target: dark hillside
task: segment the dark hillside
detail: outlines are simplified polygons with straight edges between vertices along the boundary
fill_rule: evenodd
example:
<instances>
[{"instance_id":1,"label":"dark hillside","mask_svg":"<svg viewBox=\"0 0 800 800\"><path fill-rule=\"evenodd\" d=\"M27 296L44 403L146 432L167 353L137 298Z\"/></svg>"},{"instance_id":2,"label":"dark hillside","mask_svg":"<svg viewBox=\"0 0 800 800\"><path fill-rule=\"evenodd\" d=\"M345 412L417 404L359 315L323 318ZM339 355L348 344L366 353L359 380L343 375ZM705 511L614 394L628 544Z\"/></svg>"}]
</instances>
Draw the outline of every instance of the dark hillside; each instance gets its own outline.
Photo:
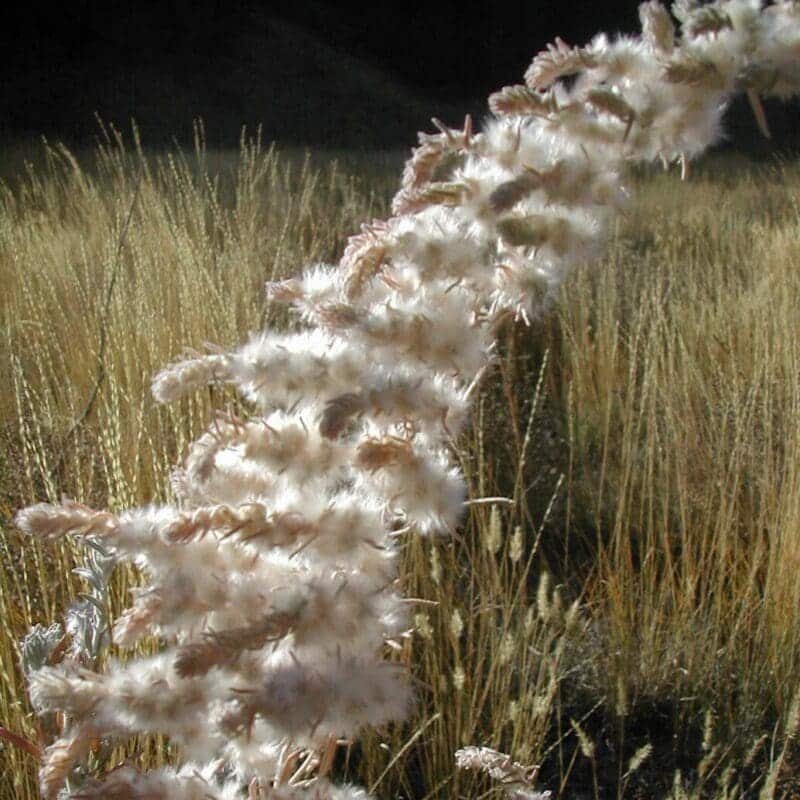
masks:
<instances>
[{"instance_id":1,"label":"dark hillside","mask_svg":"<svg viewBox=\"0 0 800 800\"><path fill-rule=\"evenodd\" d=\"M637 0L589 6L531 2L457 4L445 1L424 8L397 2L343 7L325 0L204 0L130 4L75 0L56 11L29 3L10 10L0 33L0 137L8 142L44 135L76 145L91 142L98 133L95 114L125 130L134 117L148 146L191 137L192 120L202 116L211 146L236 146L243 124L252 131L261 125L264 139L300 145L366 149L411 147L418 129L429 129L432 114L459 125L466 110L481 120L488 92L519 80L533 55L557 34L581 44L598 31L635 31L638 27ZM733 147L769 154L798 142L798 107L769 103L766 108L776 141L766 148L760 139L745 103L733 108L728 129Z\"/></svg>"},{"instance_id":2,"label":"dark hillside","mask_svg":"<svg viewBox=\"0 0 800 800\"><path fill-rule=\"evenodd\" d=\"M202 117L213 145L236 145L243 124L251 130L262 125L264 138L299 144L376 148L410 145L420 127L428 127L431 114L447 115L440 104L405 86L399 79L345 52L322 37L259 8L249 8L236 17L220 15L218 28L213 17L200 21L196 16L175 29L141 11L102 23L89 15L86 20L67 20L62 35L31 25L30 47L17 42L16 60L4 62L3 90L0 94L0 134L7 138L44 135L81 143L97 134L95 113L125 129L134 117L149 144L178 135L190 136L192 119Z\"/></svg>"}]
</instances>

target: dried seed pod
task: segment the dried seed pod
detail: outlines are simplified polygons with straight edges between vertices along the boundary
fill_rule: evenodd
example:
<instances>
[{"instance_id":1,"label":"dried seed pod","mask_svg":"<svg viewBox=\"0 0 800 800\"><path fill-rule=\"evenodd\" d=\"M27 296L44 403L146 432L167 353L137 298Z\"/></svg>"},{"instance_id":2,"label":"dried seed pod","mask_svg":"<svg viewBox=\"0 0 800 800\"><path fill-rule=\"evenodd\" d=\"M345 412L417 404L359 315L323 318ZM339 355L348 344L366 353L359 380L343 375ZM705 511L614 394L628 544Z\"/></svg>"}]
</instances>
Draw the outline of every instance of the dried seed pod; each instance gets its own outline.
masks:
<instances>
[{"instance_id":1,"label":"dried seed pod","mask_svg":"<svg viewBox=\"0 0 800 800\"><path fill-rule=\"evenodd\" d=\"M361 232L349 239L339 266L345 273L345 285L348 298L353 299L359 295L368 281L378 273L386 260L390 244L388 233L388 223L381 221L373 221L373 223L362 225Z\"/></svg>"},{"instance_id":2,"label":"dried seed pod","mask_svg":"<svg viewBox=\"0 0 800 800\"><path fill-rule=\"evenodd\" d=\"M188 393L213 383L228 380L230 376L228 356L214 353L189 359L171 364L156 375L152 382L152 394L157 401L163 403L171 402Z\"/></svg>"},{"instance_id":3,"label":"dried seed pod","mask_svg":"<svg viewBox=\"0 0 800 800\"><path fill-rule=\"evenodd\" d=\"M445 155L450 150L449 143L444 136L429 136L416 148L412 152L412 156L405 165L401 181L402 190L411 191L430 181L437 166Z\"/></svg>"},{"instance_id":4,"label":"dried seed pod","mask_svg":"<svg viewBox=\"0 0 800 800\"><path fill-rule=\"evenodd\" d=\"M442 166L470 150L474 142L471 116L466 114L463 130L456 130L448 127L435 118L431 121L440 130L439 134L419 134L420 146L413 150L411 159L405 165L401 181L401 188L392 202L392 210L395 215L404 214L408 202L423 186L436 180L436 174Z\"/></svg>"},{"instance_id":5,"label":"dried seed pod","mask_svg":"<svg viewBox=\"0 0 800 800\"><path fill-rule=\"evenodd\" d=\"M410 441L396 437L385 437L381 439L368 438L358 446L356 462L359 467L369 471L373 471L398 464L409 463L414 460L414 452Z\"/></svg>"},{"instance_id":6,"label":"dried seed pod","mask_svg":"<svg viewBox=\"0 0 800 800\"><path fill-rule=\"evenodd\" d=\"M365 312L351 305L343 303L328 303L317 307L314 314L322 326L334 329L350 328L357 324L363 316Z\"/></svg>"},{"instance_id":7,"label":"dried seed pod","mask_svg":"<svg viewBox=\"0 0 800 800\"><path fill-rule=\"evenodd\" d=\"M113 639L116 644L123 646L131 646L150 630L158 616L163 606L163 596L161 591L153 587L145 589L135 589L136 597L134 604L123 612L114 622L113 631Z\"/></svg>"},{"instance_id":8,"label":"dried seed pod","mask_svg":"<svg viewBox=\"0 0 800 800\"><path fill-rule=\"evenodd\" d=\"M542 176L531 170L510 181L505 182L496 188L489 196L489 206L496 215L509 210L518 202L542 185Z\"/></svg>"},{"instance_id":9,"label":"dried seed pod","mask_svg":"<svg viewBox=\"0 0 800 800\"><path fill-rule=\"evenodd\" d=\"M41 792L44 800L53 800L59 795L74 764L87 755L89 751L89 746L94 734L90 726L86 725L77 725L66 735L56 741L45 750L42 765L39 771L39 777Z\"/></svg>"},{"instance_id":10,"label":"dried seed pod","mask_svg":"<svg viewBox=\"0 0 800 800\"><path fill-rule=\"evenodd\" d=\"M394 211L399 214L413 214L431 206L438 205L453 207L461 205L470 194L470 188L465 182L439 182L429 184L418 190L407 194L401 193L395 198Z\"/></svg>"},{"instance_id":11,"label":"dried seed pod","mask_svg":"<svg viewBox=\"0 0 800 800\"><path fill-rule=\"evenodd\" d=\"M664 69L664 78L671 83L680 83L692 86L706 86L710 88L721 86L722 77L713 63L700 60L689 55L671 60Z\"/></svg>"},{"instance_id":12,"label":"dried seed pod","mask_svg":"<svg viewBox=\"0 0 800 800\"><path fill-rule=\"evenodd\" d=\"M541 92L524 85L506 86L500 91L489 96L489 108L495 115L529 115L544 116L557 113L560 109L556 97L550 92Z\"/></svg>"},{"instance_id":13,"label":"dried seed pod","mask_svg":"<svg viewBox=\"0 0 800 800\"><path fill-rule=\"evenodd\" d=\"M525 74L525 80L530 89L544 89L549 87L559 78L598 66L598 60L596 56L583 48L571 47L564 42L561 38L557 37L554 43L548 44L547 50L541 52L536 56Z\"/></svg>"},{"instance_id":14,"label":"dried seed pod","mask_svg":"<svg viewBox=\"0 0 800 800\"><path fill-rule=\"evenodd\" d=\"M298 511L269 512L265 506L255 501L235 507L224 505L205 507L179 514L175 518L165 529L163 533L165 539L172 543L184 543L190 540L201 539L213 530L222 538L227 538L236 535L238 540L245 541L257 538L272 546L284 546L292 544L302 535L309 530L309 521Z\"/></svg>"},{"instance_id":15,"label":"dried seed pod","mask_svg":"<svg viewBox=\"0 0 800 800\"><path fill-rule=\"evenodd\" d=\"M699 8L691 13L683 27L684 33L692 38L719 33L723 30L733 28L733 24L730 16L719 9L712 6L705 6Z\"/></svg>"},{"instance_id":16,"label":"dried seed pod","mask_svg":"<svg viewBox=\"0 0 800 800\"><path fill-rule=\"evenodd\" d=\"M349 393L335 398L327 402L319 424L319 429L322 436L329 439L337 438L344 430L353 416L364 409L364 398L356 393Z\"/></svg>"},{"instance_id":17,"label":"dried seed pod","mask_svg":"<svg viewBox=\"0 0 800 800\"><path fill-rule=\"evenodd\" d=\"M594 110L611 115L626 125L623 140L627 140L629 134L637 115L635 110L619 95L613 92L606 90L592 89L587 94L587 102Z\"/></svg>"},{"instance_id":18,"label":"dried seed pod","mask_svg":"<svg viewBox=\"0 0 800 800\"><path fill-rule=\"evenodd\" d=\"M544 215L536 214L522 217L510 217L500 220L497 224L498 231L503 239L509 244L516 247L539 247L546 244L550 245L557 253L563 253L568 243L569 225L566 219L549 217Z\"/></svg>"},{"instance_id":19,"label":"dried seed pod","mask_svg":"<svg viewBox=\"0 0 800 800\"><path fill-rule=\"evenodd\" d=\"M286 280L268 282L265 287L266 298L268 302L289 303L296 301L302 296L303 292L299 281L295 278L285 279Z\"/></svg>"},{"instance_id":20,"label":"dried seed pod","mask_svg":"<svg viewBox=\"0 0 800 800\"><path fill-rule=\"evenodd\" d=\"M279 613L269 614L262 619L249 625L221 631L209 631L204 633L201 641L189 643L180 647L175 662L175 671L183 678L204 675L213 668L233 664L245 650L261 650L267 643L275 641L287 635L296 623L301 609L295 614Z\"/></svg>"},{"instance_id":21,"label":"dried seed pod","mask_svg":"<svg viewBox=\"0 0 800 800\"><path fill-rule=\"evenodd\" d=\"M673 52L675 43L675 28L668 11L659 0L650 0L639 5L639 12L642 28L643 40L661 55L668 55Z\"/></svg>"},{"instance_id":22,"label":"dried seed pod","mask_svg":"<svg viewBox=\"0 0 800 800\"><path fill-rule=\"evenodd\" d=\"M609 114L615 117L622 122L628 123L636 117L636 111L620 95L608 90L600 89L593 89L588 92L586 97L587 103L597 111Z\"/></svg>"},{"instance_id":23,"label":"dried seed pod","mask_svg":"<svg viewBox=\"0 0 800 800\"><path fill-rule=\"evenodd\" d=\"M97 511L77 502L64 498L59 506L41 503L22 510L15 516L15 524L26 533L41 538L54 539L71 533L85 536L93 535L102 536L111 533L116 529L117 518L109 512Z\"/></svg>"},{"instance_id":24,"label":"dried seed pod","mask_svg":"<svg viewBox=\"0 0 800 800\"><path fill-rule=\"evenodd\" d=\"M513 761L510 756L487 747L466 747L455 752L456 765L459 769L463 769L484 772L494 779L506 785L517 785L530 788L535 781L540 769L538 765L526 766Z\"/></svg>"}]
</instances>

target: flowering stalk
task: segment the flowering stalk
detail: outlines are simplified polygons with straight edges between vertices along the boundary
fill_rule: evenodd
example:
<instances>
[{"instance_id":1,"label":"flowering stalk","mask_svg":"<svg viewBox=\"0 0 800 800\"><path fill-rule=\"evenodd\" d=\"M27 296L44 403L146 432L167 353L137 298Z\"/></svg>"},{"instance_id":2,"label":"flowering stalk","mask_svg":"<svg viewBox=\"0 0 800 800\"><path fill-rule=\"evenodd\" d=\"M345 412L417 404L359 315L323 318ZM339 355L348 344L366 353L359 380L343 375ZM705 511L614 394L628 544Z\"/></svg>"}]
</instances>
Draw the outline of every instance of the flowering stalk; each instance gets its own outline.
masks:
<instances>
[{"instance_id":1,"label":"flowering stalk","mask_svg":"<svg viewBox=\"0 0 800 800\"><path fill-rule=\"evenodd\" d=\"M31 672L31 697L38 711L61 710L70 724L45 752L40 777L44 797L54 798L93 740L158 730L180 745L182 767L143 774L126 767L74 791L71 798L192 798L277 797L362 798L362 790L327 783L337 746L365 727L403 718L412 697L406 678L385 656L407 634L409 624L397 582L397 538L408 533L445 534L459 524L466 488L451 452L481 378L492 363L496 328L504 319L535 316L574 265L599 258L612 220L627 202L623 178L629 163L658 160L684 165L719 138L722 114L735 92L748 92L762 128L767 129L758 94L789 97L800 89L800 7L789 1L763 8L757 0L724 0L707 5L680 0L671 8L680 29L657 0L641 5L642 35L611 40L602 34L580 49L558 41L534 59L523 84L504 88L488 100L494 116L481 133L438 125L438 134L423 135L403 174L390 220L371 222L351 239L338 266L317 265L297 277L267 285L268 299L291 306L301 323L300 332L265 331L234 352L201 354L166 368L153 381L154 397L164 403L212 382L232 383L254 409L251 419L221 413L195 443L173 481L176 503L113 514L72 503L33 506L18 513L17 523L24 532L47 539L70 533L89 537L141 568L150 580L114 625L114 642L129 647L147 634L162 637L167 646L156 656L107 665L101 674L70 660Z\"/></svg>"}]
</instances>

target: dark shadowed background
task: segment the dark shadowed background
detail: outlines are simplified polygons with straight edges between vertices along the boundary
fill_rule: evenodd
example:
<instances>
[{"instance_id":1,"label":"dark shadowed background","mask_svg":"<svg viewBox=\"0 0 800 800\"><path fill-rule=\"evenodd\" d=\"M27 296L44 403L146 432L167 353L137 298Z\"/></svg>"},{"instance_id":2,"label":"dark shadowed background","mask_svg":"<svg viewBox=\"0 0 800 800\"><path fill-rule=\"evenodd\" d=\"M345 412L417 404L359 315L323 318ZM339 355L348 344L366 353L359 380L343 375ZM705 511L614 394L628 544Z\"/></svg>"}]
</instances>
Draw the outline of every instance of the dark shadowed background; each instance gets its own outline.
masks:
<instances>
[{"instance_id":1,"label":"dark shadowed background","mask_svg":"<svg viewBox=\"0 0 800 800\"><path fill-rule=\"evenodd\" d=\"M598 31L631 32L638 30L637 1L587 3L575 2L435 2L424 5L405 2L355 3L345 7L323 0L260 2L253 0L175 0L171 2L127 4L72 0L54 11L34 1L4 13L0 102L0 137L8 142L43 135L76 144L93 141L99 130L95 115L127 131L134 117L147 145L191 138L192 119L203 118L209 142L216 146L236 145L243 125L252 131L261 125L264 139L303 145L365 148L411 146L419 128L429 128L431 114L457 125L467 110L479 117L485 113L485 98L493 89L518 81L534 54L558 34L572 43L583 43ZM768 112L779 147L790 147L796 139L798 108L769 103ZM738 105L729 126L732 144L764 151L748 114Z\"/></svg>"}]
</instances>

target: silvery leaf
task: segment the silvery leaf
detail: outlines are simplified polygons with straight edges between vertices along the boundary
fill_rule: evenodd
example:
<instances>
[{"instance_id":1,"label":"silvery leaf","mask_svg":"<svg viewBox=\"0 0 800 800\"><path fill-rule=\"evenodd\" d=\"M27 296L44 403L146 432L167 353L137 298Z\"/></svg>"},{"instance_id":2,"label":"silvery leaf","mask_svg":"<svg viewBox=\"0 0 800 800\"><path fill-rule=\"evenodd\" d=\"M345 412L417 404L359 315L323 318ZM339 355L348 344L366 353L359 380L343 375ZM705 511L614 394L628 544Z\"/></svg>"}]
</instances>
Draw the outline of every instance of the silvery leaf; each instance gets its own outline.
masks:
<instances>
[{"instance_id":1,"label":"silvery leaf","mask_svg":"<svg viewBox=\"0 0 800 800\"><path fill-rule=\"evenodd\" d=\"M20 660L22 669L26 676L45 665L65 633L60 623L55 623L46 628L38 624L31 628L29 632L20 642Z\"/></svg>"}]
</instances>

